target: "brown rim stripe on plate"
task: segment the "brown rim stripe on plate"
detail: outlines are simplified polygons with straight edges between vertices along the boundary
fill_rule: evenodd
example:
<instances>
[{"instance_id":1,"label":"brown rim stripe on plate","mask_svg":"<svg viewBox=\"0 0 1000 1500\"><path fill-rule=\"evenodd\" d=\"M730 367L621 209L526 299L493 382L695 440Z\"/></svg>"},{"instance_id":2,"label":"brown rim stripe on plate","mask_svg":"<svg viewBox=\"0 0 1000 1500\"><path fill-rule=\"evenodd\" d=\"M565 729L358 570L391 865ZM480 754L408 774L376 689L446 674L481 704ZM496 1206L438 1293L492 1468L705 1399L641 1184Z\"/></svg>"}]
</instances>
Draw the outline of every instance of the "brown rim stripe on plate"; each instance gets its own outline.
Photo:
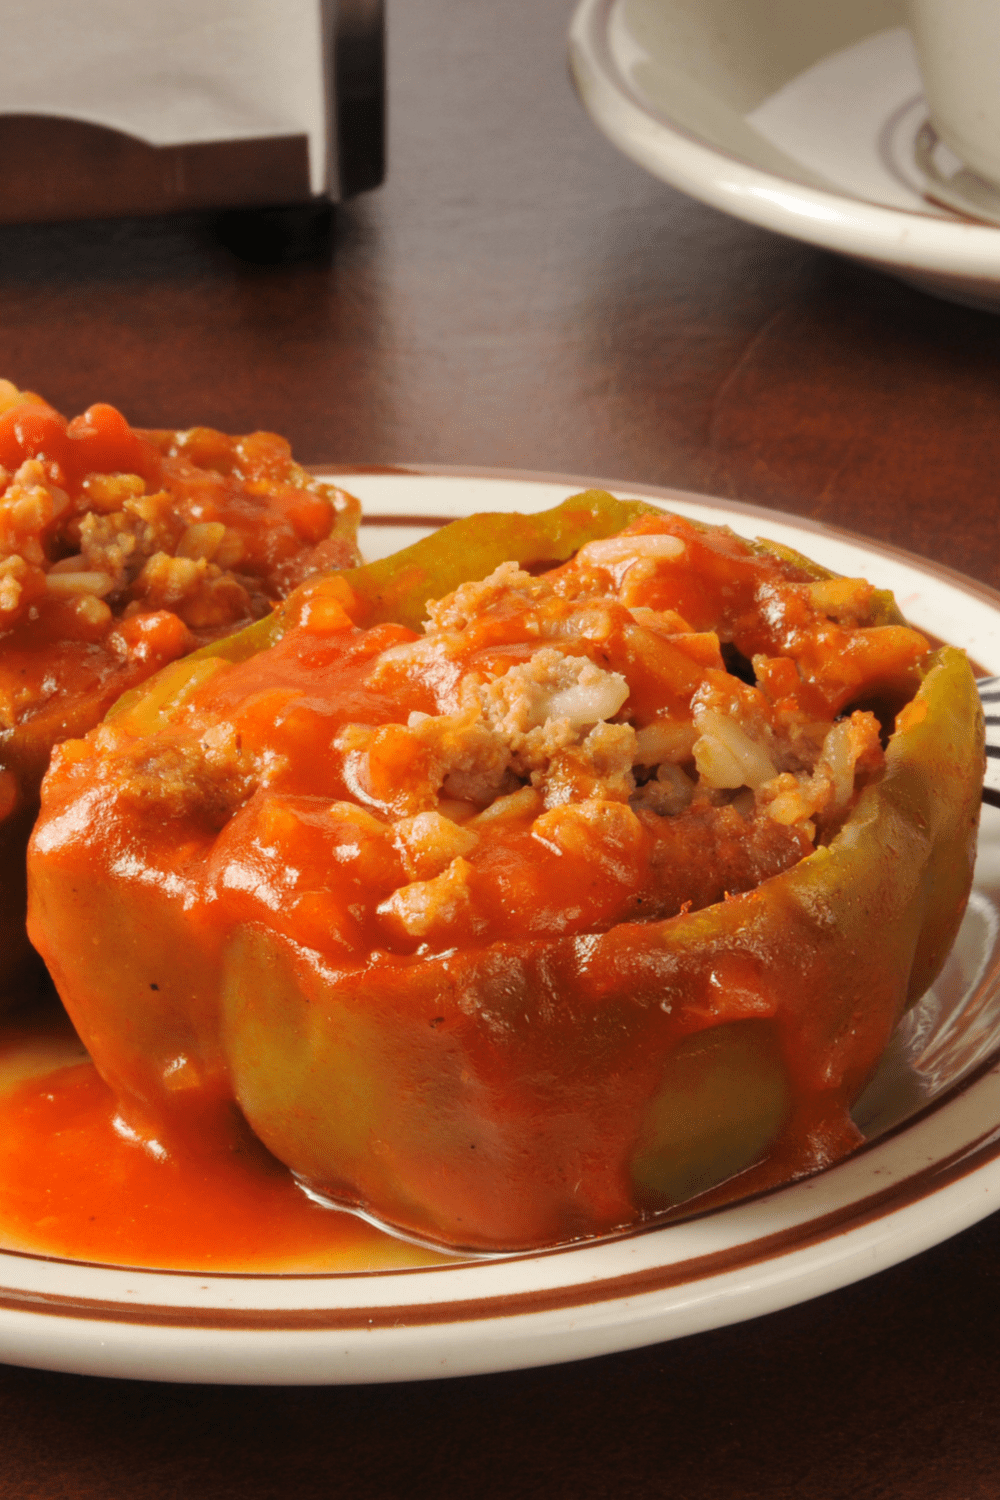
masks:
<instances>
[{"instance_id":1,"label":"brown rim stripe on plate","mask_svg":"<svg viewBox=\"0 0 1000 1500\"><path fill-rule=\"evenodd\" d=\"M865 1141L830 1168L819 1168L792 1182L785 1182L701 1209L697 1197L680 1206L675 1214L666 1211L650 1220L594 1239L566 1242L529 1251L485 1253L455 1251L453 1260L425 1265L392 1267L360 1272L326 1271L219 1271L80 1260L33 1250L0 1247L0 1256L79 1269L186 1279L253 1282L330 1281L425 1276L480 1268L492 1261L511 1265L633 1240L679 1225L707 1220L756 1202L768 1201L798 1183L825 1175L829 1171L867 1155L926 1120L967 1092L1000 1064L1000 1047L988 1054L966 1074L914 1112L876 1136ZM942 1161L958 1160L964 1151L972 1151L988 1137L981 1133ZM981 984L993 981L1000 973L1000 960L995 961L983 976ZM428 1248L444 1251L448 1248L428 1242ZM392 1236L392 1228L370 1221ZM835 1212L850 1212L850 1204ZM897 1189L888 1187L885 1192L893 1195Z\"/></svg>"},{"instance_id":2,"label":"brown rim stripe on plate","mask_svg":"<svg viewBox=\"0 0 1000 1500\"><path fill-rule=\"evenodd\" d=\"M371 475L375 476L404 474L418 472L409 466L397 465L362 464L332 461L326 463L301 465L307 473L322 478L330 474Z\"/></svg>"},{"instance_id":3,"label":"brown rim stripe on plate","mask_svg":"<svg viewBox=\"0 0 1000 1500\"><path fill-rule=\"evenodd\" d=\"M440 528L449 524L458 517L449 517L397 514L375 515L361 516L359 525L371 527L417 527L427 529Z\"/></svg>"},{"instance_id":4,"label":"brown rim stripe on plate","mask_svg":"<svg viewBox=\"0 0 1000 1500\"><path fill-rule=\"evenodd\" d=\"M1000 1127L994 1128L937 1162L888 1188L799 1225L726 1249L663 1266L568 1286L440 1302L320 1309L237 1309L126 1303L0 1288L0 1310L106 1322L233 1331L319 1332L431 1326L541 1313L640 1296L739 1270L749 1265L786 1255L867 1224L905 1207L958 1180L1000 1156Z\"/></svg>"}]
</instances>

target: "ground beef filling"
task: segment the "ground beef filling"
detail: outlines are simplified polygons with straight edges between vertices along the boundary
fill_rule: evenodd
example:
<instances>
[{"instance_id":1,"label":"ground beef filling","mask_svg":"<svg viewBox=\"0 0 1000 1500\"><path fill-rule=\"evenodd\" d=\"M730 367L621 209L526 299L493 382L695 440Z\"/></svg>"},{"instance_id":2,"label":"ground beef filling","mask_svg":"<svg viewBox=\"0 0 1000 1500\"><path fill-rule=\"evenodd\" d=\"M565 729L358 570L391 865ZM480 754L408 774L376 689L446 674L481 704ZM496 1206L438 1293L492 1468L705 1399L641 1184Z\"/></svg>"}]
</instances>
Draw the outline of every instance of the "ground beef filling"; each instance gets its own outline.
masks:
<instances>
[{"instance_id":1,"label":"ground beef filling","mask_svg":"<svg viewBox=\"0 0 1000 1500\"><path fill-rule=\"evenodd\" d=\"M490 943L601 932L618 923L660 920L749 890L830 839L884 763L879 720L851 703L874 684L915 687L928 648L925 639L901 624L872 625L872 588L859 580L813 580L794 566L760 558L725 531L703 533L674 518L649 517L614 539L588 544L570 564L535 578L511 563L430 606L423 637L395 625L360 631L336 604L309 606L276 647L245 663L203 662L196 678L180 676L151 702L62 754L98 759L95 785L108 776L167 872L199 883L202 898L229 908L234 920L265 921L339 965L362 965L373 955L431 953ZM173 821L168 840L156 832L165 816Z\"/></svg>"}]
</instances>

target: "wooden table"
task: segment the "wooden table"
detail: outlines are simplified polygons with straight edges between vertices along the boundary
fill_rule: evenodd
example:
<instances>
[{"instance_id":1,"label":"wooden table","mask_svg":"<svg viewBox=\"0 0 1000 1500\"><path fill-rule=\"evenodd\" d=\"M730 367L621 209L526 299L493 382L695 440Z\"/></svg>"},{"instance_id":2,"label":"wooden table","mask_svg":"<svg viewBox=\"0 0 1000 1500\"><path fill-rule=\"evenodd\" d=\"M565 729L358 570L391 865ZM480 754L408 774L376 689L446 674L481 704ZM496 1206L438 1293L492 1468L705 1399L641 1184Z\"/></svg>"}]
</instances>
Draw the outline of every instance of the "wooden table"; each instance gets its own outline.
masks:
<instances>
[{"instance_id":1,"label":"wooden table","mask_svg":"<svg viewBox=\"0 0 1000 1500\"><path fill-rule=\"evenodd\" d=\"M502 466L674 485L764 504L887 539L1000 587L1000 320L926 297L876 272L731 220L659 184L618 156L591 127L566 82L564 39L572 0L399 0L390 7L390 181L338 212L332 245L273 265L239 260L210 219L3 228L0 232L1 371L73 413L96 399L114 401L139 425L278 429L305 462ZM574 1365L440 1383L321 1389L204 1388L132 1384L4 1368L0 1372L0 1496L84 1500L435 1497L673 1497L737 1500L970 1500L999 1493L1000 1220L994 1218L898 1268L795 1309L678 1342Z\"/></svg>"}]
</instances>

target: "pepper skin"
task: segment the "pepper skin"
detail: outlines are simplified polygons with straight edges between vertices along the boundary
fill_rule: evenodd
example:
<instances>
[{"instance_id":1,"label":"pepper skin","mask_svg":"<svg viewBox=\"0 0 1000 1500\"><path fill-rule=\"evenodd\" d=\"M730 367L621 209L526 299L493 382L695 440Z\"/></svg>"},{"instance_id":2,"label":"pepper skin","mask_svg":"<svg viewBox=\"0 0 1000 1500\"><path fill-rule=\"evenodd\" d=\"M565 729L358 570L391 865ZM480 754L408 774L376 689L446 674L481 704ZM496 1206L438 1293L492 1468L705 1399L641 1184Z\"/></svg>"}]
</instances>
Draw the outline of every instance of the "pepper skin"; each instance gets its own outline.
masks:
<instances>
[{"instance_id":1,"label":"pepper skin","mask_svg":"<svg viewBox=\"0 0 1000 1500\"><path fill-rule=\"evenodd\" d=\"M833 620L796 636L795 613L817 598L846 609L831 575L784 553L647 512L629 530L663 548L664 566L646 586L653 604L600 603L608 626L601 637L557 568L529 625L496 604L466 626L462 594L445 611L444 634L498 681L528 659L530 631L570 619L600 683L629 678L632 728L610 706L601 713L609 740L672 733L688 709L661 715L643 697L650 662L686 683L697 657L712 688L763 705L760 690L722 671L713 625L771 688L775 715L820 702L835 729L855 701L874 699L894 730L841 822L815 834L762 817L761 879L726 863L725 888L666 898L672 867L654 860L679 830L724 833L752 814L722 791L678 814L648 812L639 787L634 818L610 771L595 802L577 746L556 754L544 777L464 812L447 784L430 804L394 776L452 689L405 674L426 647L403 625L354 626L342 578L310 585L286 607L284 635L271 649L234 663L216 655L173 665L104 727L56 753L30 855L30 931L129 1128L162 1144L229 1129L237 1106L263 1142L313 1190L428 1240L471 1250L524 1249L599 1234L790 1179L836 1160L860 1139L848 1115L905 1008L934 980L955 937L971 884L983 760L981 711L967 659L952 647L931 653L883 595L854 590L868 604L847 630ZM612 840L597 896L566 832L580 807ZM415 833L429 818L456 856L441 876L423 870ZM710 581L696 586L669 554L666 532L703 559ZM641 622L673 616L686 619L650 653ZM231 730L225 776L205 770ZM490 846L487 827L494 805L511 818ZM795 778L783 772L766 796L795 795ZM439 907L425 923L419 901L434 886ZM241 765L270 766L243 785ZM467 905L447 904L462 877ZM615 565L605 541L593 565ZM777 620L791 656L776 654Z\"/></svg>"}]
</instances>

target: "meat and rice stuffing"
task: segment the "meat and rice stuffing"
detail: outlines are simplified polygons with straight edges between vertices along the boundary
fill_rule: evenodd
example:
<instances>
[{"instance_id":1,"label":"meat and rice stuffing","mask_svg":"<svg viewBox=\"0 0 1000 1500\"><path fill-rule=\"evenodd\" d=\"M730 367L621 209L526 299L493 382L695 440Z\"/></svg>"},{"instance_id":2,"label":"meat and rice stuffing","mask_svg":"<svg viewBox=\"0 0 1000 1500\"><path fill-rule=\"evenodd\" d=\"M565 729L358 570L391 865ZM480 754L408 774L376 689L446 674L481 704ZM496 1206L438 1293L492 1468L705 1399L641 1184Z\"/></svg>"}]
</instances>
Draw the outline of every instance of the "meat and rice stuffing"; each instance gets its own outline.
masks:
<instances>
[{"instance_id":1,"label":"meat and rice stuffing","mask_svg":"<svg viewBox=\"0 0 1000 1500\"><path fill-rule=\"evenodd\" d=\"M903 1009L933 978L955 933L969 889L982 763L981 726L972 676L961 652L935 651L868 582L836 578L782 550L656 512L583 546L569 562L536 576L511 561L429 605L423 634L390 622L369 626L347 576L308 583L284 606L282 638L243 662L214 657L172 667L100 729L56 752L32 849L32 933L130 1128L167 1142L177 1130L228 1131L233 1107L311 1190L432 1240L479 1249L533 1246L628 1225L739 1175L743 1191L812 1169L841 1155L859 1139L848 1115Z\"/></svg>"},{"instance_id":2,"label":"meat and rice stuffing","mask_svg":"<svg viewBox=\"0 0 1000 1500\"><path fill-rule=\"evenodd\" d=\"M358 560L355 537L360 508L352 496L316 481L292 460L287 441L263 431L234 439L206 428L177 432L133 430L115 408L99 404L69 423L40 398L0 380L0 890L4 913L0 959L0 987L14 980L28 952L24 931L24 857L28 833L37 811L39 784L54 743L93 727L119 695L168 662L265 614L303 579L320 570L351 566Z\"/></svg>"}]
</instances>

